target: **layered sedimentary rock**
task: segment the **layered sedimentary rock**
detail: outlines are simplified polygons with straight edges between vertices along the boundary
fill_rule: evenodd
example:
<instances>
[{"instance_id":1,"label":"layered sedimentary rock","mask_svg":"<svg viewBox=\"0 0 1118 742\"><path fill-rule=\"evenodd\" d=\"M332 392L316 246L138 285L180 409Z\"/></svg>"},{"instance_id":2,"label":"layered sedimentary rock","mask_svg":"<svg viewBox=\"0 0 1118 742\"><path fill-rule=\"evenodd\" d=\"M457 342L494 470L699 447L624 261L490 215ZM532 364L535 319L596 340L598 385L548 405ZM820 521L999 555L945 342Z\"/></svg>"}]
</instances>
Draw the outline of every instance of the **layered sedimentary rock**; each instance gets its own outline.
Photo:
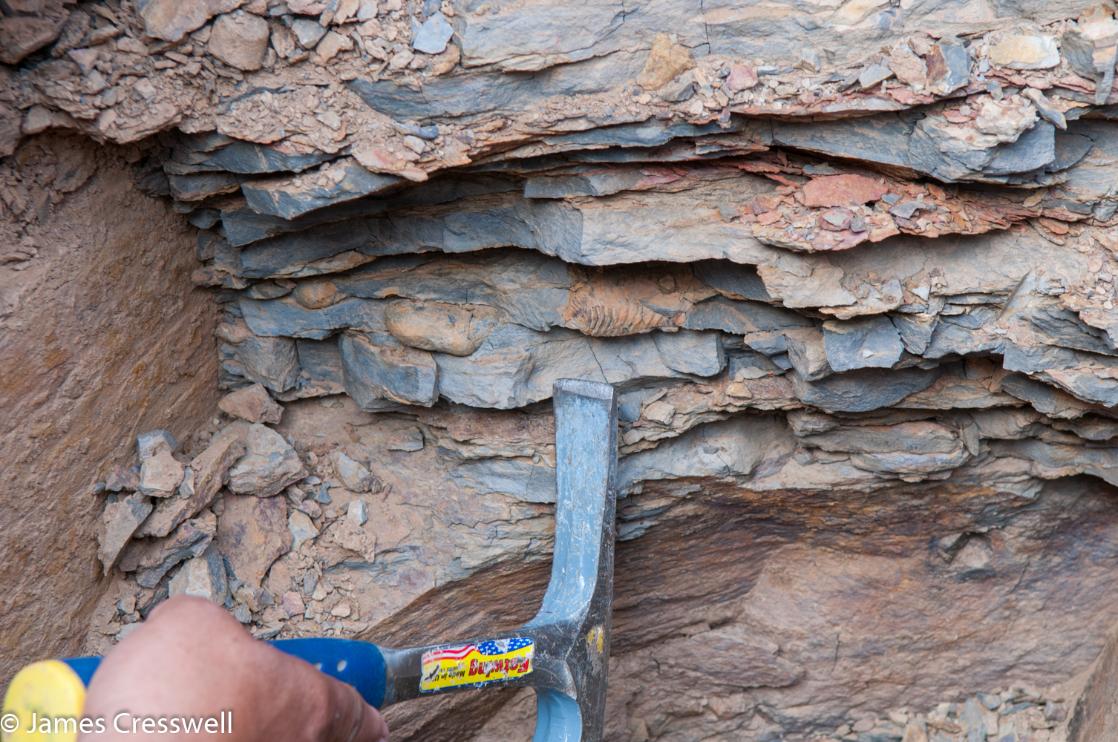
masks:
<instances>
[{"instance_id":1,"label":"layered sedimentary rock","mask_svg":"<svg viewBox=\"0 0 1118 742\"><path fill-rule=\"evenodd\" d=\"M1083 673L1104 645L1112 613L1118 384L1114 81L1118 28L1111 9L1090 3L980 2L583 3L209 2L146 1L133 6L81 5L11 55L0 145L51 126L121 143L160 134L161 157L145 179L198 228L195 278L220 303L219 384L247 397L222 408L252 423L257 448L285 451L282 471L256 465L248 433L231 435L201 463L236 472L144 491L108 503L123 529L107 542L121 591L108 634L130 625L169 591L208 590L262 635L325 631L415 640L529 613L543 581L554 467L548 402L554 380L573 376L610 381L620 390L622 503L610 734L613 739L860 739L898 707L912 711L879 739L995 733L1063 739L1065 716L1012 685L1051 686ZM520 702L484 726L502 697L405 706L392 717L402 738L492 737ZM165 466L196 467L204 451L172 452ZM1028 696L1033 721L997 723ZM2 19L3 30L50 14L19 10ZM259 549L237 539L256 525Z\"/></svg>"}]
</instances>

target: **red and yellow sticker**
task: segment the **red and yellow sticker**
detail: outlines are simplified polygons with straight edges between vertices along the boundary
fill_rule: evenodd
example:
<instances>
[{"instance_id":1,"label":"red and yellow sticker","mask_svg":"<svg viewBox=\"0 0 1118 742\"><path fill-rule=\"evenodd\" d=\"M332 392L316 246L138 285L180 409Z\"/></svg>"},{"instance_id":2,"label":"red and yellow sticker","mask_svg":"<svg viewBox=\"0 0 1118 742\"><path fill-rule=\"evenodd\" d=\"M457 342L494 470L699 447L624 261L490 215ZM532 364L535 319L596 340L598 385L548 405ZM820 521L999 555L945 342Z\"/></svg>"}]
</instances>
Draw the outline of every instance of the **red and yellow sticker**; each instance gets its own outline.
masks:
<instances>
[{"instance_id":1,"label":"red and yellow sticker","mask_svg":"<svg viewBox=\"0 0 1118 742\"><path fill-rule=\"evenodd\" d=\"M533 669L534 641L526 637L512 637L484 641L476 644L446 645L429 650L422 655L420 687L420 692L434 692L461 687L475 687L491 683L507 681L530 674Z\"/></svg>"}]
</instances>

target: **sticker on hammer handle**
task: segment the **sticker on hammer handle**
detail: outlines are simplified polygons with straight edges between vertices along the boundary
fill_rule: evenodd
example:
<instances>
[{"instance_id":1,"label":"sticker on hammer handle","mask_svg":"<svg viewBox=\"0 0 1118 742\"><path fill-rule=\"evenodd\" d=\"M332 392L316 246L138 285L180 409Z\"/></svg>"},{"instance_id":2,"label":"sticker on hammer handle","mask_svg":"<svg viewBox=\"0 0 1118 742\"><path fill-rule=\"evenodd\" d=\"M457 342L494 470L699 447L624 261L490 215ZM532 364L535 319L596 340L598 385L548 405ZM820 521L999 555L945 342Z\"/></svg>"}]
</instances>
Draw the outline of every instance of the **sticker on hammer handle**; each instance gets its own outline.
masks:
<instances>
[{"instance_id":1,"label":"sticker on hammer handle","mask_svg":"<svg viewBox=\"0 0 1118 742\"><path fill-rule=\"evenodd\" d=\"M462 687L475 687L491 683L504 682L530 674L533 669L534 641L526 637L511 637L484 641L476 644L446 645L423 652L421 663L420 692L433 692Z\"/></svg>"}]
</instances>

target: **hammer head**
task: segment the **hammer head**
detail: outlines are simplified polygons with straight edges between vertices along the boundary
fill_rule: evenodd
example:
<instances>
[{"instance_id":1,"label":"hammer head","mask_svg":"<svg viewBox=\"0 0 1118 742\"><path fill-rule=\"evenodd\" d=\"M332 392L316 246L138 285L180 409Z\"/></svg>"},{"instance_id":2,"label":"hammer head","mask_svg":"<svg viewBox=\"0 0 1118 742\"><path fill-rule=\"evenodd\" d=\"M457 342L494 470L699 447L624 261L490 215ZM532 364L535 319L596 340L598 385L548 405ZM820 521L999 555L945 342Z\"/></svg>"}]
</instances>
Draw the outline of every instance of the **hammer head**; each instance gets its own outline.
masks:
<instances>
[{"instance_id":1,"label":"hammer head","mask_svg":"<svg viewBox=\"0 0 1118 742\"><path fill-rule=\"evenodd\" d=\"M537 640L536 672L532 683L537 689L537 723L534 742L598 742L603 734L612 606L616 500L617 420L615 392L609 384L578 380L559 380L555 385L557 505L555 543L551 579L538 615L526 626Z\"/></svg>"}]
</instances>

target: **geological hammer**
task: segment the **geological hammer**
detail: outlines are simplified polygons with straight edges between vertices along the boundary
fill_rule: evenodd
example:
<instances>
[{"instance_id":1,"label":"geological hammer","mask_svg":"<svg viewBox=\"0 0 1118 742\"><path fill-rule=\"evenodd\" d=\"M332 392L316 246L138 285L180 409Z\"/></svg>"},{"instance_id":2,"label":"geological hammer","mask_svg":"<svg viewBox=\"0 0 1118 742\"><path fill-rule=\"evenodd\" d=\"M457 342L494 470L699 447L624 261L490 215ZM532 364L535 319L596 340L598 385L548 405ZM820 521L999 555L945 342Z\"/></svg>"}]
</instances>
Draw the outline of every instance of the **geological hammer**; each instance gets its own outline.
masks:
<instances>
[{"instance_id":1,"label":"geological hammer","mask_svg":"<svg viewBox=\"0 0 1118 742\"><path fill-rule=\"evenodd\" d=\"M538 613L531 621L508 633L482 635L465 641L404 648L388 648L364 641L334 638L308 638L271 640L273 647L309 662L323 672L355 687L369 704L380 709L398 702L444 692L511 686L533 686L537 696L537 719L533 742L600 742L603 734L610 636L615 538L617 419L615 392L611 385L581 380L559 380L554 386L557 497L555 543L550 581ZM20 716L19 732L3 734L3 741L48 739L24 732L31 727L32 711L40 717L81 717L86 687L100 664L98 656L39 662L26 667L15 676L5 695L2 711Z\"/></svg>"}]
</instances>

